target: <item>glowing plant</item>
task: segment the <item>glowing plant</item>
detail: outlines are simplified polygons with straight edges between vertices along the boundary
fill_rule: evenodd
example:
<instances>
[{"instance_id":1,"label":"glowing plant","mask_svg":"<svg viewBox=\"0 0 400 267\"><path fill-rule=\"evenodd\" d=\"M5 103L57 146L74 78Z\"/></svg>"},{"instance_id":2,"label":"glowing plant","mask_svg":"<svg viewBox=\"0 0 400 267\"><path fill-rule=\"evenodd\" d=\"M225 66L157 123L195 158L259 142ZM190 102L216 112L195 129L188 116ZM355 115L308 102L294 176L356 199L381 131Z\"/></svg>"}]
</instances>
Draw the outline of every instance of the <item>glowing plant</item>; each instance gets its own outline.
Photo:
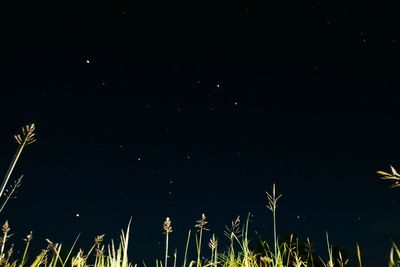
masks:
<instances>
[{"instance_id":1,"label":"glowing plant","mask_svg":"<svg viewBox=\"0 0 400 267\"><path fill-rule=\"evenodd\" d=\"M209 231L206 227L207 221L204 213L196 223L195 227L197 231L196 238L197 261L191 260L187 265L188 249L190 241L191 230L188 234L184 256L183 267L221 267L304 267L308 266L314 267L314 262L311 241L307 238L304 251L299 249L299 239L294 240L293 234L288 241L278 242L276 217L277 203L281 196L276 193L275 183L273 184L272 193L267 193L267 207L273 214L273 233L274 247L272 252L267 243L261 242L264 252L257 253L250 249L248 235L250 214L247 218L245 225L241 227L240 215L233 221L230 226L226 226L224 233L229 239L230 243L227 249L227 253L218 253L218 239L214 233L209 240L208 246L211 250L210 260L202 257L202 247L203 231ZM70 264L74 267L138 267L129 263L128 258L128 245L131 220L130 219L126 232L122 231L119 246L115 245L112 239L107 251L102 243L105 235L98 235L95 239L94 245L86 253L81 248L72 256L73 250L77 242L79 234L65 258L61 257L62 244L53 242L46 238L47 246L30 264L31 267L65 267ZM8 183L17 162L24 148L35 141L35 125L31 124L22 128L22 133L14 136L19 145L0 188L0 198L4 195L6 199L0 208L0 212L21 183L21 177L12 184L10 189L6 189ZM6 243L11 235L9 221L5 221L1 229L3 234L0 238L0 267L24 267L28 260L28 250L33 237L31 232L26 236L22 259L13 260L13 245L7 249ZM326 267L332 267L336 266L343 267L350 265L349 260L343 257L341 251L337 255L333 253L333 247L326 234L328 253L328 259L321 263ZM172 223L168 216L163 223L163 232L166 236L165 245L165 256L164 261L156 260L156 267L168 267L169 241L169 236L172 231ZM391 165L391 173L378 171L384 180L394 181L393 187L400 187L400 176ZM400 267L400 251L394 242L389 257L389 267ZM357 243L357 252L358 266L362 267L360 249ZM177 249L174 253L173 267L176 267L177 255ZM94 264L89 263L90 254L94 254Z\"/></svg>"},{"instance_id":2,"label":"glowing plant","mask_svg":"<svg viewBox=\"0 0 400 267\"><path fill-rule=\"evenodd\" d=\"M163 227L164 233L166 236L166 242L165 253L165 257L164 266L167 267L168 261L168 251L169 239L169 235L172 231L171 221L169 217L167 217L163 224Z\"/></svg>"},{"instance_id":3,"label":"glowing plant","mask_svg":"<svg viewBox=\"0 0 400 267\"><path fill-rule=\"evenodd\" d=\"M276 215L277 203L279 199L282 195L276 195L275 184L276 183L273 184L272 195L267 192L267 200L268 198L267 208L272 212L273 216L273 225L274 245L274 250L275 262L274 266L278 266L278 259L279 261L278 252L278 248L276 220Z\"/></svg>"},{"instance_id":4,"label":"glowing plant","mask_svg":"<svg viewBox=\"0 0 400 267\"><path fill-rule=\"evenodd\" d=\"M204 227L207 223L205 214L202 214L201 219L197 221L197 223L194 228L198 228L199 236L198 238L196 234L197 255L197 267L200 267L201 265L201 254L202 238L203 230L208 231L208 229Z\"/></svg>"},{"instance_id":5,"label":"glowing plant","mask_svg":"<svg viewBox=\"0 0 400 267\"><path fill-rule=\"evenodd\" d=\"M0 212L1 212L8 201L15 192L18 187L19 187L21 182L22 176L14 183L10 190L6 190L6 187L9 180L19 158L20 157L25 146L29 145L36 141L35 136L35 124L32 123L21 128L23 133L14 135L14 138L19 145L17 150L8 169L4 179L0 188L0 199L3 195L7 196L1 207Z\"/></svg>"},{"instance_id":6,"label":"glowing plant","mask_svg":"<svg viewBox=\"0 0 400 267\"><path fill-rule=\"evenodd\" d=\"M209 244L208 244L211 250L211 258L210 260L212 266L213 264L213 267L217 267L217 257L218 255L217 250L218 244L218 240L215 236L215 234L213 234L211 240L210 238Z\"/></svg>"}]
</instances>

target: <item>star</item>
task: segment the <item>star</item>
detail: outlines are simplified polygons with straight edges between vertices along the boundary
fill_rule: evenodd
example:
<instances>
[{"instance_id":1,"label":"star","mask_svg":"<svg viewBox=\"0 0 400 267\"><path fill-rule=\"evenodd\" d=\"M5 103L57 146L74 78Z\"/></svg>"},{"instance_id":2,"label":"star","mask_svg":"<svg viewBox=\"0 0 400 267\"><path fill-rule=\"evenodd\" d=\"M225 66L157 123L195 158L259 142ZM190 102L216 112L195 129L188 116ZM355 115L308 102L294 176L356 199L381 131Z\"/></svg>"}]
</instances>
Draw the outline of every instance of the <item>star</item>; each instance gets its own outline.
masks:
<instances>
[{"instance_id":1,"label":"star","mask_svg":"<svg viewBox=\"0 0 400 267\"><path fill-rule=\"evenodd\" d=\"M79 215L81 214L77 213L76 212L75 217L79 218L81 216Z\"/></svg>"},{"instance_id":2,"label":"star","mask_svg":"<svg viewBox=\"0 0 400 267\"><path fill-rule=\"evenodd\" d=\"M88 64L90 64L90 60L88 59L87 59L84 61Z\"/></svg>"}]
</instances>

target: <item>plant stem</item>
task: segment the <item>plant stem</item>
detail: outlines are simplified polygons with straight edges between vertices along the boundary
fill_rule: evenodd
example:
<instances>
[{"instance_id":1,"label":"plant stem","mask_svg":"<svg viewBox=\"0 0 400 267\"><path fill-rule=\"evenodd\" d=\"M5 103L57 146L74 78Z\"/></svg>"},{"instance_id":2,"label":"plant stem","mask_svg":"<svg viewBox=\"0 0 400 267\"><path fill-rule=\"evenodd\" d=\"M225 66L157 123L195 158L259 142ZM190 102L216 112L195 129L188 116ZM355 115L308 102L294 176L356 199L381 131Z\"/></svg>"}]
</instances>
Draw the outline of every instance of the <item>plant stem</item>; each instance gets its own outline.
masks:
<instances>
[{"instance_id":1,"label":"plant stem","mask_svg":"<svg viewBox=\"0 0 400 267\"><path fill-rule=\"evenodd\" d=\"M168 248L169 238L169 234L170 233L166 232L166 242L165 257L165 261L164 266L167 267L167 266L168 260L167 262L168 254Z\"/></svg>"},{"instance_id":2,"label":"plant stem","mask_svg":"<svg viewBox=\"0 0 400 267\"><path fill-rule=\"evenodd\" d=\"M273 212L273 222L274 238L274 254L276 258L277 256L277 237L276 232L277 234L276 227L276 209L274 209ZM277 263L276 261L275 263Z\"/></svg>"},{"instance_id":3,"label":"plant stem","mask_svg":"<svg viewBox=\"0 0 400 267\"><path fill-rule=\"evenodd\" d=\"M189 230L186 244L185 253L183 265L183 267L186 267L187 257L187 253L190 240L191 231Z\"/></svg>"},{"instance_id":4,"label":"plant stem","mask_svg":"<svg viewBox=\"0 0 400 267\"><path fill-rule=\"evenodd\" d=\"M202 232L203 228L201 226L200 231L199 238L198 251L197 266L198 267L202 266L201 265L201 248L202 236Z\"/></svg>"},{"instance_id":5,"label":"plant stem","mask_svg":"<svg viewBox=\"0 0 400 267\"><path fill-rule=\"evenodd\" d=\"M22 152L24 147L25 147L26 143L27 140L25 139L24 141L18 148L10 165L5 177L1 186L0 195L1 198L3 194L9 179L18 160Z\"/></svg>"}]
</instances>

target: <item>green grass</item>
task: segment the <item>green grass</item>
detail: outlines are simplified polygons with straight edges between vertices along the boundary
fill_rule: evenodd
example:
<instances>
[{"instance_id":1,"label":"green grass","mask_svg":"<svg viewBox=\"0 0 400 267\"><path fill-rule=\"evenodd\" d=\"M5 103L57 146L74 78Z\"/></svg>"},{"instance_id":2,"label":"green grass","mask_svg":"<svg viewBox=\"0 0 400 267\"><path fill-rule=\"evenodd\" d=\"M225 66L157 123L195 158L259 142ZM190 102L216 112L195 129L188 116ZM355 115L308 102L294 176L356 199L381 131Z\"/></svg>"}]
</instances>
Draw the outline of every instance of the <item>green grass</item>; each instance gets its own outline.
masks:
<instances>
[{"instance_id":1,"label":"green grass","mask_svg":"<svg viewBox=\"0 0 400 267\"><path fill-rule=\"evenodd\" d=\"M249 215L243 225L239 216L232 221L230 225L225 227L224 233L229 245L221 251L218 237L215 233L205 234L210 231L205 227L207 223L206 217L203 213L200 219L196 221L194 239L196 247L195 258L188 258L192 234L190 229L188 233L181 267L307 267L343 267L362 266L360 246L356 245L355 262L350 262L341 251L335 251L326 233L327 258L318 257L313 251L311 242L308 238L303 241L291 235L288 239L279 238L276 220L278 215L278 201L282 195L276 193L276 187L273 183L272 193L267 193L266 208L272 213L272 246L265 240L253 241L249 236ZM121 231L119 244L115 244L112 239L110 244L103 244L104 235L98 235L94 240L94 244L86 251L76 248L80 236L77 236L71 248L64 250L61 243L55 243L47 239L47 246L35 257L30 254L31 243L33 239L32 232L28 234L24 240L25 244L21 258L14 258L14 246L10 244L10 224L6 221L2 227L2 235L0 239L0 267L22 267L26 266L35 267L64 267L68 266L77 267L137 267L138 265L130 262L128 256L128 249L131 219L126 229ZM0 212L4 211L5 206L21 185L22 179L17 179L7 188L15 166L25 147L35 141L35 125L31 124L22 128L22 133L14 136L18 144L17 151L10 164L0 189L0 198L3 202L0 208ZM148 267L152 266L161 267L178 266L178 250L174 250L173 257L169 257L170 251L169 237L173 234L171 218L167 217L162 225L162 231L165 235L165 251L163 260L155 259L155 265L149 265L143 262L141 266ZM394 243L389 253L389 267L400 267L400 250ZM400 176L392 166L391 173L379 171L378 174L383 175L382 179L395 181L392 187L399 186ZM208 250L205 245L208 236Z\"/></svg>"}]
</instances>

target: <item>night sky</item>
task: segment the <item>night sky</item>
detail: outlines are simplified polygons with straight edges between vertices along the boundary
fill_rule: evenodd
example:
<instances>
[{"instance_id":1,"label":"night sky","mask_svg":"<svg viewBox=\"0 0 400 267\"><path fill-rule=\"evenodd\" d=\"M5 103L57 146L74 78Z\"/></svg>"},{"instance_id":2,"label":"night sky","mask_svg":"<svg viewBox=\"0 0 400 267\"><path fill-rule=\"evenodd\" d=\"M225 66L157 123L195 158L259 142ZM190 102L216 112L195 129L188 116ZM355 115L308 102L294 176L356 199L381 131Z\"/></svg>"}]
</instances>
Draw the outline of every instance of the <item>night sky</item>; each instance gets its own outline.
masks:
<instances>
[{"instance_id":1,"label":"night sky","mask_svg":"<svg viewBox=\"0 0 400 267\"><path fill-rule=\"evenodd\" d=\"M249 211L253 216L250 230L272 239L272 217L266 207L266 193L275 181L279 193L283 194L278 206L278 232L280 236L295 233L302 237L309 236L320 253L325 252L325 231L329 232L332 243L346 248L354 257L356 241L360 244L365 262L387 264L391 240L400 242L400 190L390 189L390 184L380 180L375 171L389 169L389 165L400 167L399 137L400 93L400 50L399 11L389 1L292 1L265 1L262 5L242 4L172 3L143 6L121 3L82 5L7 6L1 9L0 114L0 168L5 173L17 146L12 136L25 124L33 122L37 125L37 142L26 149L14 173L13 180L24 174L22 188L0 216L2 221L9 220L14 235L12 242L22 249L22 238L32 229L34 233L34 245L39 249L46 246L45 237L70 247L78 233L82 233L78 246L88 248L96 235L106 233L106 240L117 238L132 216L131 260L140 263L142 259L152 263L155 257L162 258L164 251L162 224L167 215L172 221L171 247L178 247L178 258L182 258L187 232L205 212L210 230L205 239L216 233L222 241L224 227L240 214L243 222Z\"/></svg>"}]
</instances>

